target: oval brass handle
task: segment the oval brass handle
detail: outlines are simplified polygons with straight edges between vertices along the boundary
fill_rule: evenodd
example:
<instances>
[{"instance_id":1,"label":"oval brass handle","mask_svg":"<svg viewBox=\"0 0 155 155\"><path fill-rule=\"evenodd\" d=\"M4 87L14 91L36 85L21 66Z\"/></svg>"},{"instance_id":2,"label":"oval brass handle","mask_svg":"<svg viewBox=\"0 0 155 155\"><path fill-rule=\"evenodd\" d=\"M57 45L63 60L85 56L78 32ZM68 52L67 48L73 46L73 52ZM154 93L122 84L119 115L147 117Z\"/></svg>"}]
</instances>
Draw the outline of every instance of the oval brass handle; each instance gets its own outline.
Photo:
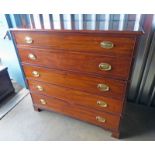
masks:
<instances>
[{"instance_id":1,"label":"oval brass handle","mask_svg":"<svg viewBox=\"0 0 155 155\"><path fill-rule=\"evenodd\" d=\"M27 36L25 37L25 41L27 44L31 44L33 41L31 37Z\"/></svg>"},{"instance_id":2,"label":"oval brass handle","mask_svg":"<svg viewBox=\"0 0 155 155\"><path fill-rule=\"evenodd\" d=\"M40 99L40 103L44 105L46 104L46 101L44 99Z\"/></svg>"},{"instance_id":3,"label":"oval brass handle","mask_svg":"<svg viewBox=\"0 0 155 155\"><path fill-rule=\"evenodd\" d=\"M43 87L39 85L36 86L36 87L38 91L43 91Z\"/></svg>"},{"instance_id":4,"label":"oval brass handle","mask_svg":"<svg viewBox=\"0 0 155 155\"><path fill-rule=\"evenodd\" d=\"M38 71L33 71L32 74L34 77L39 77L40 75Z\"/></svg>"},{"instance_id":5,"label":"oval brass handle","mask_svg":"<svg viewBox=\"0 0 155 155\"><path fill-rule=\"evenodd\" d=\"M107 63L100 63L99 66L100 70L108 71L112 69L111 65Z\"/></svg>"},{"instance_id":6,"label":"oval brass handle","mask_svg":"<svg viewBox=\"0 0 155 155\"><path fill-rule=\"evenodd\" d=\"M106 121L106 119L100 116L96 116L96 120L100 122L105 123Z\"/></svg>"},{"instance_id":7,"label":"oval brass handle","mask_svg":"<svg viewBox=\"0 0 155 155\"><path fill-rule=\"evenodd\" d=\"M108 41L102 41L100 44L101 47L106 49L110 49L114 47L114 44L112 42Z\"/></svg>"},{"instance_id":8,"label":"oval brass handle","mask_svg":"<svg viewBox=\"0 0 155 155\"><path fill-rule=\"evenodd\" d=\"M31 60L36 60L36 56L35 55L30 53L29 55L28 53L28 58Z\"/></svg>"},{"instance_id":9,"label":"oval brass handle","mask_svg":"<svg viewBox=\"0 0 155 155\"><path fill-rule=\"evenodd\" d=\"M106 108L108 105L105 101L99 101L101 100L97 101L97 105L100 105L98 106L102 107Z\"/></svg>"},{"instance_id":10,"label":"oval brass handle","mask_svg":"<svg viewBox=\"0 0 155 155\"><path fill-rule=\"evenodd\" d=\"M107 92L105 91L109 91L109 89L110 89L108 85L104 84L98 84L97 87L99 89L102 91Z\"/></svg>"}]
</instances>

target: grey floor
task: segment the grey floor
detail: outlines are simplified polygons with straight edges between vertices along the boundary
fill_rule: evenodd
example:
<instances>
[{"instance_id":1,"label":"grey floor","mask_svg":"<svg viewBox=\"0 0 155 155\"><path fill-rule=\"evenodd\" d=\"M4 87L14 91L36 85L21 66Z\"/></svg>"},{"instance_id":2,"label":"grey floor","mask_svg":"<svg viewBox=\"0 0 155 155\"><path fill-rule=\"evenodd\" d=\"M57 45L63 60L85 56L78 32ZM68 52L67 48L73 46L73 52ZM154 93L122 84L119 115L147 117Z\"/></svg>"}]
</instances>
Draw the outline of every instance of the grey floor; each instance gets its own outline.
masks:
<instances>
[{"instance_id":1,"label":"grey floor","mask_svg":"<svg viewBox=\"0 0 155 155\"><path fill-rule=\"evenodd\" d=\"M52 112L45 111L37 112L33 111L32 102L30 95L28 95L0 121L0 140L28 140L32 141L39 140L53 140L58 141L63 140L80 141L89 141L87 140L96 141L105 141L110 140L108 141L118 140L111 137L111 133L102 129L102 128L93 125L77 120L70 118L69 117ZM132 104L128 104L122 126L122 140L155 140L155 110L150 109L136 106Z\"/></svg>"},{"instance_id":2,"label":"grey floor","mask_svg":"<svg viewBox=\"0 0 155 155\"><path fill-rule=\"evenodd\" d=\"M12 109L28 94L29 94L29 91L18 84L16 81L12 80L13 88L14 86L15 91L10 94L9 95L4 98L6 99L1 100L0 103L0 120Z\"/></svg>"}]
</instances>

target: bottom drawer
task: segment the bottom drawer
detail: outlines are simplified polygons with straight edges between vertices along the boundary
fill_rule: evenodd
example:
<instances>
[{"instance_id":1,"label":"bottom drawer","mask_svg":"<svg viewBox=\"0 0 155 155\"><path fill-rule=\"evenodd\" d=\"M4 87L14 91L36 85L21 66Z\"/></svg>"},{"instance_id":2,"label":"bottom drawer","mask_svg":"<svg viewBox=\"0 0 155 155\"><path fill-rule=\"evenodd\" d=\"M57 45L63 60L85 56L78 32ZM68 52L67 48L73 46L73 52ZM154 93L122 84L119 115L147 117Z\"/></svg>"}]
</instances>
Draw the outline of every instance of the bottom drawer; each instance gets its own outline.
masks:
<instances>
[{"instance_id":1,"label":"bottom drawer","mask_svg":"<svg viewBox=\"0 0 155 155\"><path fill-rule=\"evenodd\" d=\"M53 98L44 96L44 95L31 94L32 96L33 101L35 105L41 109L45 109L50 110L68 115L69 116L94 124L105 128L114 131L118 130L119 126L120 118L120 116L108 114L109 113L100 112L96 110L91 110L84 107L82 109L81 107L79 108L78 106L68 102L65 102L65 101Z\"/></svg>"}]
</instances>

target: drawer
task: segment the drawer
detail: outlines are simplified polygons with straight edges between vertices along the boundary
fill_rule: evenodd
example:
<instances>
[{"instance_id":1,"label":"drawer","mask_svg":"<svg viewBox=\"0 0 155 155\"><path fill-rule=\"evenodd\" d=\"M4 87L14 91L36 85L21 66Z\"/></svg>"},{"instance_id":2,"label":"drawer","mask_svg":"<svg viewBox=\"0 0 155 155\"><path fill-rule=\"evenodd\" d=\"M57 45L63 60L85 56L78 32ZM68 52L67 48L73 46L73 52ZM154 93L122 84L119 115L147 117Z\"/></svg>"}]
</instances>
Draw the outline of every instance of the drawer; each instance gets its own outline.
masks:
<instances>
[{"instance_id":1,"label":"drawer","mask_svg":"<svg viewBox=\"0 0 155 155\"><path fill-rule=\"evenodd\" d=\"M106 78L101 78L94 76L87 76L83 74L77 74L73 72L60 71L58 70L50 69L39 67L24 65L23 67L27 79L32 79L58 85L61 86L87 92L93 94L98 94L104 96L108 96L119 99L124 99L125 92L127 83L123 81L110 79Z\"/></svg>"},{"instance_id":2,"label":"drawer","mask_svg":"<svg viewBox=\"0 0 155 155\"><path fill-rule=\"evenodd\" d=\"M135 44L136 39L136 35L130 35L118 34L112 33L114 34L102 33L100 30L100 33L86 32L79 32L81 31L74 32L68 31L64 32L62 31L58 31L54 30L56 31L45 31L47 32L39 31L13 31L15 41L18 47L23 46L31 46L36 47L57 49L78 51L96 53L96 52L101 54L115 56L132 56ZM28 39L26 42L26 37L30 37Z\"/></svg>"},{"instance_id":3,"label":"drawer","mask_svg":"<svg viewBox=\"0 0 155 155\"><path fill-rule=\"evenodd\" d=\"M33 102L34 100L35 106L36 106L42 109L52 110L53 111L62 113L75 118L92 123L105 128L112 130L118 130L119 126L120 116L108 114L108 113L101 112L93 110L93 111L83 107L83 108L80 107L75 105L68 102L63 101L55 98L49 98L45 96L41 95L31 94L32 96Z\"/></svg>"},{"instance_id":4,"label":"drawer","mask_svg":"<svg viewBox=\"0 0 155 155\"><path fill-rule=\"evenodd\" d=\"M93 95L88 93L72 89L49 84L41 82L30 80L28 80L29 87L31 92L33 92L48 96L50 96L63 100L67 102L70 102L74 104L79 105L79 107L87 107L98 110L102 111L106 111L112 113L118 113L118 114L122 112L123 102L123 101L105 97L97 95Z\"/></svg>"},{"instance_id":5,"label":"drawer","mask_svg":"<svg viewBox=\"0 0 155 155\"><path fill-rule=\"evenodd\" d=\"M64 70L68 70L77 72L81 72L91 74L95 74L100 76L104 76L127 80L128 78L131 62L132 59L124 58L118 58L102 56L93 55L88 54L74 53L70 52L66 53L62 51L61 52L51 51L46 52L41 50L41 52L37 49L33 50L27 49L19 49L19 51L22 62L29 63L36 65L43 66L50 68L52 68Z\"/></svg>"}]
</instances>

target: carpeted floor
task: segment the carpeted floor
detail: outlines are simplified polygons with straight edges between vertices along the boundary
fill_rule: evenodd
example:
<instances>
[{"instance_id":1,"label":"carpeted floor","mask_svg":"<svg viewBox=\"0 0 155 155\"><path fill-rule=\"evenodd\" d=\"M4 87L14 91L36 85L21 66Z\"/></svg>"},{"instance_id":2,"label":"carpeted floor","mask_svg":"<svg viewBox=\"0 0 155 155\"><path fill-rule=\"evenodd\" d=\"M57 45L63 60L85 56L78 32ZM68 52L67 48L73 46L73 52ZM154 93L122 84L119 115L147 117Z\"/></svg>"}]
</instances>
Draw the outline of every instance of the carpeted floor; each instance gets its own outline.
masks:
<instances>
[{"instance_id":1,"label":"carpeted floor","mask_svg":"<svg viewBox=\"0 0 155 155\"><path fill-rule=\"evenodd\" d=\"M27 95L23 100L0 121L0 140L28 140L32 141L39 140L53 140L58 141L62 140L85 141L91 140L92 141L97 141L118 140L111 137L111 132L106 131L99 127L62 115L52 112L45 111L37 112L33 111L32 102L30 95ZM155 140L155 110L143 108L144 107L138 107L132 104L128 104L126 113L124 118L122 127L123 129L123 136L121 140Z\"/></svg>"}]
</instances>

